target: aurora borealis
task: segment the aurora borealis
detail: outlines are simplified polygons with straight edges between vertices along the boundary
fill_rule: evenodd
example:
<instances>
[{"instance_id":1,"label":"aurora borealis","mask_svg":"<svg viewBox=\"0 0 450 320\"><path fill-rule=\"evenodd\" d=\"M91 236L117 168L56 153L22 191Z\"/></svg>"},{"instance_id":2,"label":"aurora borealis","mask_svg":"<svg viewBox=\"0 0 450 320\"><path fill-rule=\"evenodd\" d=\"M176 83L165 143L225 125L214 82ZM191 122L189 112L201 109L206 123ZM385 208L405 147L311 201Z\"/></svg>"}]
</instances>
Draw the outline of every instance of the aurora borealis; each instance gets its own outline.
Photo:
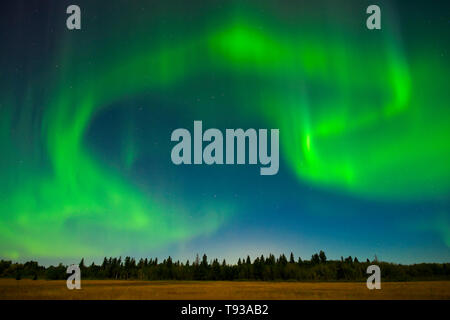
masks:
<instances>
[{"instance_id":1,"label":"aurora borealis","mask_svg":"<svg viewBox=\"0 0 450 320\"><path fill-rule=\"evenodd\" d=\"M344 255L379 258L397 262L450 261L450 154L449 29L448 3L419 1L377 1L382 9L382 30L369 31L365 27L367 1L177 1L113 1L107 4L76 0L82 11L82 30L69 32L65 27L67 1L11 1L2 11L1 95L0 108L0 258L20 260L33 259L46 262L98 260L105 256L172 256L191 259L198 252L233 259L242 254L293 251L304 258L323 248L332 259ZM255 166L174 166L170 159L170 133L177 128L192 127L193 120L201 120L209 128L280 128L280 170L276 176L260 176Z\"/></svg>"}]
</instances>

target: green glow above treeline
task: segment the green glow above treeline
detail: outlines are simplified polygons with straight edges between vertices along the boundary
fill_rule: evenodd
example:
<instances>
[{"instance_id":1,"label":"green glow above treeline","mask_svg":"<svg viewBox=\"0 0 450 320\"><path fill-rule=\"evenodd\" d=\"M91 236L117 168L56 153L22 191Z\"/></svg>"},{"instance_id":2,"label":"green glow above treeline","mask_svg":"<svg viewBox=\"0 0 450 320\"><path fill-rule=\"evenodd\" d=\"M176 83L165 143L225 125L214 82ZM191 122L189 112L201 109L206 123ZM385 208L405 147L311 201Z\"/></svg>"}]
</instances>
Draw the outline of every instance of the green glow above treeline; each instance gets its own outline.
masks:
<instances>
[{"instance_id":1,"label":"green glow above treeline","mask_svg":"<svg viewBox=\"0 0 450 320\"><path fill-rule=\"evenodd\" d=\"M0 255L8 258L37 257L62 257L114 255L136 247L158 247L213 233L234 214L240 214L237 203L220 203L203 200L193 219L181 196L177 204L163 199L150 187L143 187L107 166L87 147L84 139L89 126L98 113L116 102L151 91L170 103L172 94L183 96L199 76L212 72L231 81L241 117L261 116L267 123L267 128L280 128L280 159L300 183L307 183L313 187L377 201L446 200L450 189L450 118L448 82L449 61L418 45L408 55L403 45L401 29L387 14L383 21L383 30L377 33L358 28L357 13L335 7L335 14L326 16L326 21L284 17L283 12L259 14L252 8L230 6L211 13L186 30L175 13L160 16L156 13L144 13L142 20L127 16L112 29L91 31L89 23L79 35L63 33L58 53L46 63L45 86L39 77L31 75L20 100L6 91L2 96L2 118L0 122L0 147L6 151L1 161L0 236ZM124 152L126 165L130 168L139 155L140 149L129 135ZM207 105L198 105L193 112L196 117L209 110ZM160 29L147 29L146 20L161 22ZM439 225L441 235L448 241L449 229ZM102 241L93 241L88 235L102 234Z\"/></svg>"}]
</instances>

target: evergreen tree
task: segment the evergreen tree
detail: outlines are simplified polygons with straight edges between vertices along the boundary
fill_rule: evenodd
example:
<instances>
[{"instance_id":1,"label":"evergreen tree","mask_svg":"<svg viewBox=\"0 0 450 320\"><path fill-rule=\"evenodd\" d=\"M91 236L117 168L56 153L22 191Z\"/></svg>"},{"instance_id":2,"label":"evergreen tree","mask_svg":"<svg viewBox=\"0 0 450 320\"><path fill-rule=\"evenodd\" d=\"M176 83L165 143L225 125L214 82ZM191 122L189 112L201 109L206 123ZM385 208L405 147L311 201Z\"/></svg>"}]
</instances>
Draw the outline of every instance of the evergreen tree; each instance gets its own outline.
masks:
<instances>
[{"instance_id":1,"label":"evergreen tree","mask_svg":"<svg viewBox=\"0 0 450 320\"><path fill-rule=\"evenodd\" d=\"M291 251L290 255L290 259L289 262L293 264L295 263L295 261L293 253Z\"/></svg>"},{"instance_id":2,"label":"evergreen tree","mask_svg":"<svg viewBox=\"0 0 450 320\"><path fill-rule=\"evenodd\" d=\"M313 256L312 254L311 261L311 262L314 266L315 265L320 263L320 258L318 254L316 252Z\"/></svg>"},{"instance_id":3,"label":"evergreen tree","mask_svg":"<svg viewBox=\"0 0 450 320\"><path fill-rule=\"evenodd\" d=\"M319 253L320 264L321 263L326 263L326 261L327 259L325 254L324 251L321 250Z\"/></svg>"},{"instance_id":4,"label":"evergreen tree","mask_svg":"<svg viewBox=\"0 0 450 320\"><path fill-rule=\"evenodd\" d=\"M138 265L133 257L125 257L123 264L121 258L104 258L101 265L92 264L86 267L84 257L78 265L83 269L83 277L93 279L121 279L164 280L170 279L183 280L235 280L239 279L256 280L296 280L305 281L316 280L327 281L332 280L365 281L366 277L365 271L370 262L360 263L357 258L347 257L340 260L327 260L325 253L321 251L312 256L310 261L303 262L299 256L298 263L292 263L295 257L291 254L288 261L283 253L277 260L272 253L266 258L262 255L251 262L249 255L243 262L241 257L235 265L227 265L225 258L221 264L215 259L208 263L207 255L203 255L201 262L197 254L196 261L191 266L188 259L185 265L178 260L174 262L170 256L161 263L158 263L158 259L140 259ZM401 265L383 262L377 262L383 272L383 278L387 281L424 280L450 280L450 264L424 263L412 265ZM36 262L30 261L23 264L0 260L0 277L37 279L41 277L51 280L67 280L66 266L62 265L45 267L41 266Z\"/></svg>"}]
</instances>

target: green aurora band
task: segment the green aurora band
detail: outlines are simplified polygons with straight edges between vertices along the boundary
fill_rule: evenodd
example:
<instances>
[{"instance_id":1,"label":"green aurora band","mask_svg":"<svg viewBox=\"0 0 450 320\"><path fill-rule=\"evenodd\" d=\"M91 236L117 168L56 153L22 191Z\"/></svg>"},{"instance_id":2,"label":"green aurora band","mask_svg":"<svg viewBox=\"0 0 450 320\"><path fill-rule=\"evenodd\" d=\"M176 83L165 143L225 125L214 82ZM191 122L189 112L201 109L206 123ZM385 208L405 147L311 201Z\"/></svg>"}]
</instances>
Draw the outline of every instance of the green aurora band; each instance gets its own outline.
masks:
<instances>
[{"instance_id":1,"label":"green aurora band","mask_svg":"<svg viewBox=\"0 0 450 320\"><path fill-rule=\"evenodd\" d=\"M134 20L124 17L118 22L99 26L87 23L82 27L96 32L62 33L59 52L43 73L29 80L26 93L19 99L7 94L2 96L0 127L0 148L7 151L1 158L0 239L0 255L7 258L48 257L64 258L123 254L132 247L142 251L216 232L233 214L241 214L237 204L204 201L194 218L182 201L172 204L159 195L157 190L139 185L107 165L85 143L85 136L95 116L113 104L150 91L169 104L174 94L183 95L189 82L212 71L232 81L237 106L233 111L245 118L257 114L267 122L267 128L280 128L281 158L298 180L315 187L378 201L447 200L450 189L450 118L448 81L449 59L432 57L429 49L418 46L411 55L406 55L398 26L388 14L383 15L383 32L369 32L360 26L362 20L349 18L360 14L350 7L340 8L332 5L319 23L315 15L298 14L294 17L283 11L261 14L250 6L230 6L211 13L209 19L202 18L198 28L184 29L182 13L175 11L169 15L170 26L164 25L155 12ZM142 149L130 133L124 137L123 162L126 167L132 167ZM450 223L447 211L434 227L450 247ZM207 104L201 104L188 112L193 119L212 116ZM165 27L171 30L171 39L164 38L159 30ZM102 241L88 235L98 232L102 234ZM201 9L197 15L207 15ZM43 107L36 111L37 103Z\"/></svg>"}]
</instances>

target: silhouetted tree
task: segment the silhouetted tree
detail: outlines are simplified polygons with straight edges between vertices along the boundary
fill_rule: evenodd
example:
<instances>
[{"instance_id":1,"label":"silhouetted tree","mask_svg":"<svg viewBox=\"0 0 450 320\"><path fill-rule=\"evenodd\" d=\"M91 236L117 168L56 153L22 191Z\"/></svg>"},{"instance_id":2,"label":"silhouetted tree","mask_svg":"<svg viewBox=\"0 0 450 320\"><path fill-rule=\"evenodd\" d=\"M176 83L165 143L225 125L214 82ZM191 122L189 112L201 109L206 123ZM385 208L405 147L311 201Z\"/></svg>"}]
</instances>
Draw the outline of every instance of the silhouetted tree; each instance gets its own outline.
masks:
<instances>
[{"instance_id":1,"label":"silhouetted tree","mask_svg":"<svg viewBox=\"0 0 450 320\"><path fill-rule=\"evenodd\" d=\"M214 259L209 263L206 255L203 255L201 262L197 254L194 264L190 265L189 260L184 265L178 259L175 263L170 256L161 263L156 259L140 259L137 264L135 258L125 257L123 264L121 258L104 258L101 265L92 264L86 267L82 258L79 265L84 269L83 277L89 279L129 279L152 280L235 280L239 279L256 280L288 280L309 281L314 280L327 281L331 280L352 281L366 281L365 269L371 262L367 259L365 263L360 263L357 258L347 257L340 260L327 260L325 253L321 251L311 256L311 261L302 261L299 256L297 264L292 253L289 258L289 263L283 253L277 260L273 254L269 254L266 258L262 255L251 262L249 255L243 261L240 257L236 265L228 265L224 259L220 265L218 259ZM424 263L412 265L404 265L382 262L377 262L383 273L383 280L388 281L421 280L450 280L450 263ZM66 266L62 265L45 267L41 266L35 261L30 261L23 264L0 260L0 277L4 277L20 279L25 278L37 279L41 277L51 280L62 280L67 279Z\"/></svg>"},{"instance_id":2,"label":"silhouetted tree","mask_svg":"<svg viewBox=\"0 0 450 320\"><path fill-rule=\"evenodd\" d=\"M327 259L325 254L324 251L321 250L319 253L320 263L326 263L326 261Z\"/></svg>"},{"instance_id":3,"label":"silhouetted tree","mask_svg":"<svg viewBox=\"0 0 450 320\"><path fill-rule=\"evenodd\" d=\"M295 261L293 253L291 251L290 255L290 259L289 262L291 263L295 263Z\"/></svg>"},{"instance_id":4,"label":"silhouetted tree","mask_svg":"<svg viewBox=\"0 0 450 320\"><path fill-rule=\"evenodd\" d=\"M311 261L311 262L313 265L318 264L320 263L320 259L318 254L317 253L313 255L312 254Z\"/></svg>"}]
</instances>

